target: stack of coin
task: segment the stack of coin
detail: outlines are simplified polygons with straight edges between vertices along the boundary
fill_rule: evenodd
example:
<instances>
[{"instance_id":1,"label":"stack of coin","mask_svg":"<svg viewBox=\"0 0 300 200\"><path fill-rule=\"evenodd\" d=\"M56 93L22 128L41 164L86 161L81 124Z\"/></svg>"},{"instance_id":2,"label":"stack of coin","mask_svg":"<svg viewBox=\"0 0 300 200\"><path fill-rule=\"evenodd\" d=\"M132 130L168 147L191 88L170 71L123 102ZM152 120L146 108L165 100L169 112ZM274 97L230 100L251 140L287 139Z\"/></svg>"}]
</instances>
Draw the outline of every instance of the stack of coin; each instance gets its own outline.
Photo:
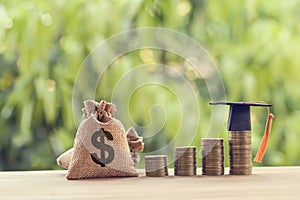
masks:
<instances>
[{"instance_id":1,"label":"stack of coin","mask_svg":"<svg viewBox=\"0 0 300 200\"><path fill-rule=\"evenodd\" d=\"M252 154L251 135L251 131L230 131L229 134L229 144L230 164L230 175L251 175L252 173Z\"/></svg>"},{"instance_id":2,"label":"stack of coin","mask_svg":"<svg viewBox=\"0 0 300 200\"><path fill-rule=\"evenodd\" d=\"M196 147L175 147L174 150L174 175L181 176L191 176L196 175Z\"/></svg>"},{"instance_id":3,"label":"stack of coin","mask_svg":"<svg viewBox=\"0 0 300 200\"><path fill-rule=\"evenodd\" d=\"M167 156L165 155L154 155L152 156L145 156L145 164L146 176L153 177L159 177L168 176Z\"/></svg>"},{"instance_id":4,"label":"stack of coin","mask_svg":"<svg viewBox=\"0 0 300 200\"><path fill-rule=\"evenodd\" d=\"M210 176L224 175L224 147L223 143L224 143L222 138L203 138L201 142L202 165L202 175L212 175Z\"/></svg>"}]
</instances>

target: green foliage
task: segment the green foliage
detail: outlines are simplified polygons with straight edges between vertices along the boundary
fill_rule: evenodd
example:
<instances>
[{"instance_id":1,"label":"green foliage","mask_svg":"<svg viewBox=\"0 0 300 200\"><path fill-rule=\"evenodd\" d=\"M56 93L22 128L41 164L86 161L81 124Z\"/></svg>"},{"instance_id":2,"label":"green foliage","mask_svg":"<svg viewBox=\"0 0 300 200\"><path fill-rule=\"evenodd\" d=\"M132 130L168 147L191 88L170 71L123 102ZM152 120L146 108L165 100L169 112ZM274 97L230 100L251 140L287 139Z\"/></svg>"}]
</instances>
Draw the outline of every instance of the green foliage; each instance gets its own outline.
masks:
<instances>
[{"instance_id":1,"label":"green foliage","mask_svg":"<svg viewBox=\"0 0 300 200\"><path fill-rule=\"evenodd\" d=\"M117 33L134 28L154 26L169 28L187 34L205 47L218 66L225 84L228 100L239 101L254 101L263 100L274 104L273 112L276 116L267 153L263 165L299 165L300 147L297 143L300 133L299 120L300 79L298 73L300 58L297 54L300 50L299 25L300 16L299 12L300 4L299 0L279 1L269 1L265 0L247 1L236 0L232 1L178 0L157 0L112 1L96 0L91 1L77 0L68 1L32 0L2 0L0 4L0 157L0 169L5 170L38 169L56 169L55 157L71 146L76 130L73 120L72 105L72 93L75 76L81 64L87 55L101 42ZM128 106L134 122L140 125L147 125L151 120L147 114L149 109L154 103L161 102L170 117L156 140L148 142L147 152L170 141L176 133L180 119L173 116L179 115L178 100L170 91L150 85L144 93L138 90L133 94ZM138 50L117 60L109 69L99 84L96 98L110 100L113 88L121 76L136 66L147 63ZM199 90L200 123L197 136L194 140L194 145L199 146L200 137L204 137L210 121L210 108L207 104L210 100L202 77L191 78L192 86ZM153 51L153 61L172 65L188 77L193 71L185 65L184 60L173 55ZM253 109L253 145L256 150L263 133L266 113L257 109ZM153 68L149 73L169 73ZM153 116L161 116L161 111L151 110ZM133 125L128 122L123 122L126 128ZM225 127L222 136L227 137Z\"/></svg>"}]
</instances>

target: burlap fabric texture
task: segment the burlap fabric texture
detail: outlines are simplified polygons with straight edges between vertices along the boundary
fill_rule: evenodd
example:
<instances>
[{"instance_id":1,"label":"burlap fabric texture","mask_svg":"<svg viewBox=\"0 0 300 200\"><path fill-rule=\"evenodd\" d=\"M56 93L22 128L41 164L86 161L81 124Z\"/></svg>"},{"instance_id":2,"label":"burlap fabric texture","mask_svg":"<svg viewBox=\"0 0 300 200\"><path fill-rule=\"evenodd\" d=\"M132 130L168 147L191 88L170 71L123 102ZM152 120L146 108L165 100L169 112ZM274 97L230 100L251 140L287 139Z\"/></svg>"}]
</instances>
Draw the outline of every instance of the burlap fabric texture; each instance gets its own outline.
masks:
<instances>
[{"instance_id":1,"label":"burlap fabric texture","mask_svg":"<svg viewBox=\"0 0 300 200\"><path fill-rule=\"evenodd\" d=\"M131 154L131 159L133 160L134 164L135 165L139 163L140 159L138 153L143 151L144 146L143 139L143 138L139 136L133 127L132 127L127 130L126 134L127 140ZM83 118L86 119L92 114L96 114L98 109L100 110L100 108L103 103L101 104L95 101L91 100L88 100L84 102L84 106L86 106L82 109L83 113ZM57 158L57 164L63 168L68 169L74 150L73 146L72 148L68 150L62 154ZM106 107L106 111L110 113L110 115L113 115L116 110L116 108L114 104L110 103L107 102L105 107L104 110Z\"/></svg>"},{"instance_id":2,"label":"burlap fabric texture","mask_svg":"<svg viewBox=\"0 0 300 200\"><path fill-rule=\"evenodd\" d=\"M85 107L83 110L85 118L78 128L74 142L74 148L68 168L67 179L71 180L74 179L99 178L106 177L133 177L138 175L134 167L134 162L132 161L128 142L125 131L120 121L112 117L112 114L115 110L115 106L105 101L98 103L94 101L84 101Z\"/></svg>"}]
</instances>

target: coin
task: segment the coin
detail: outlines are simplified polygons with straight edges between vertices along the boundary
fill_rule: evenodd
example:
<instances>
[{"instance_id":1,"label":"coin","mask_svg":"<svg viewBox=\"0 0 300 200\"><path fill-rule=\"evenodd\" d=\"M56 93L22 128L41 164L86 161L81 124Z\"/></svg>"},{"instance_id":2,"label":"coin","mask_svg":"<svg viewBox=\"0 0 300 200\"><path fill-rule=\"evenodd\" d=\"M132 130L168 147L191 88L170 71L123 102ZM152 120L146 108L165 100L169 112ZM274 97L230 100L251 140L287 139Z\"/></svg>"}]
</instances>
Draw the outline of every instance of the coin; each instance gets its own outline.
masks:
<instances>
[{"instance_id":1,"label":"coin","mask_svg":"<svg viewBox=\"0 0 300 200\"><path fill-rule=\"evenodd\" d=\"M224 175L224 168L214 169L209 169L207 168L202 170L202 175L215 176L220 175Z\"/></svg>"},{"instance_id":2,"label":"coin","mask_svg":"<svg viewBox=\"0 0 300 200\"><path fill-rule=\"evenodd\" d=\"M249 145L247 146L252 146L252 142L248 140L241 141L239 140L229 140L229 145L233 145L239 147L237 146Z\"/></svg>"},{"instance_id":3,"label":"coin","mask_svg":"<svg viewBox=\"0 0 300 200\"><path fill-rule=\"evenodd\" d=\"M249 131L230 131L229 134L229 148L230 170L230 175L248 175L252 174L252 148L251 135L251 131L247 130Z\"/></svg>"},{"instance_id":4,"label":"coin","mask_svg":"<svg viewBox=\"0 0 300 200\"><path fill-rule=\"evenodd\" d=\"M251 175L252 173L252 168L246 168L234 169L230 168L230 175Z\"/></svg>"},{"instance_id":5,"label":"coin","mask_svg":"<svg viewBox=\"0 0 300 200\"><path fill-rule=\"evenodd\" d=\"M174 150L174 175L179 176L191 176L196 175L196 147L192 146L187 146L185 147L175 147Z\"/></svg>"},{"instance_id":6,"label":"coin","mask_svg":"<svg viewBox=\"0 0 300 200\"><path fill-rule=\"evenodd\" d=\"M153 177L159 177L168 176L167 157L166 155L154 155L152 156L145 156L145 164L146 176Z\"/></svg>"},{"instance_id":7,"label":"coin","mask_svg":"<svg viewBox=\"0 0 300 200\"><path fill-rule=\"evenodd\" d=\"M223 175L224 175L224 150L223 139L221 138L202 138L201 143L202 166L202 175L214 176Z\"/></svg>"},{"instance_id":8,"label":"coin","mask_svg":"<svg viewBox=\"0 0 300 200\"><path fill-rule=\"evenodd\" d=\"M223 138L202 138L201 143L207 145L214 145L219 144L223 145L224 141Z\"/></svg>"},{"instance_id":9,"label":"coin","mask_svg":"<svg viewBox=\"0 0 300 200\"><path fill-rule=\"evenodd\" d=\"M182 147L176 147L174 148L174 152L184 151L185 152L196 152L196 147L192 146L184 146Z\"/></svg>"},{"instance_id":10,"label":"coin","mask_svg":"<svg viewBox=\"0 0 300 200\"><path fill-rule=\"evenodd\" d=\"M201 151L201 152L203 156L204 157L208 157L212 158L221 155L219 154L224 154L224 153L223 149L222 151L218 150L213 150L213 149L209 151ZM224 147L219 147L222 148Z\"/></svg>"}]
</instances>

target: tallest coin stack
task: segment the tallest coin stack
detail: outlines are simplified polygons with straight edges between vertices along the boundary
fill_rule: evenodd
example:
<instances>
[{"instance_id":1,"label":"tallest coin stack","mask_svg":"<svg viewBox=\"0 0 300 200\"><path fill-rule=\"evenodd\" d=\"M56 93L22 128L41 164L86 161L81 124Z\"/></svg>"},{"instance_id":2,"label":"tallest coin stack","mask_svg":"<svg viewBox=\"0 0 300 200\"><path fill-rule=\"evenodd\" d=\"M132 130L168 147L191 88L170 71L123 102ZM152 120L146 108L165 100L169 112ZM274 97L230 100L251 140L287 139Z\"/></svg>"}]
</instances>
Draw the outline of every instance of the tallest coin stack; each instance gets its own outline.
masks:
<instances>
[{"instance_id":1,"label":"tallest coin stack","mask_svg":"<svg viewBox=\"0 0 300 200\"><path fill-rule=\"evenodd\" d=\"M230 175L251 175L252 173L252 156L251 135L251 131L230 131L229 134L229 146L230 166Z\"/></svg>"},{"instance_id":2,"label":"tallest coin stack","mask_svg":"<svg viewBox=\"0 0 300 200\"><path fill-rule=\"evenodd\" d=\"M263 155L266 149L268 138L269 133L270 135L270 128L273 116L268 109L273 105L260 102L214 102L210 105L226 105L230 106L228 124L229 137L230 169L230 175L248 175L252 174L252 158L251 135L251 118L250 107L266 107L268 111L268 115L267 128L258 152L259 158L256 160L261 161Z\"/></svg>"}]
</instances>

